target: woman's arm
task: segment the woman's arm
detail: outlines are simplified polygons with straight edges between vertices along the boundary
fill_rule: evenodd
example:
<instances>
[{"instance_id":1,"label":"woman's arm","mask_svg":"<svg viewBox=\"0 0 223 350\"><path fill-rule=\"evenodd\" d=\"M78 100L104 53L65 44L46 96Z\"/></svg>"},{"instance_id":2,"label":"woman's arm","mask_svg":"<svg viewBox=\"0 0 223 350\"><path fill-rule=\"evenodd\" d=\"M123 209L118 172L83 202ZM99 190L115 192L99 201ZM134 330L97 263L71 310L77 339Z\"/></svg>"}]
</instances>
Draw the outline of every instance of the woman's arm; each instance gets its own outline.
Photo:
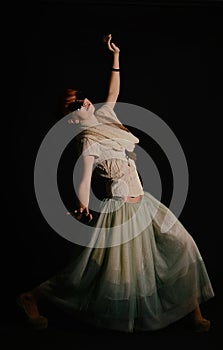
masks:
<instances>
[{"instance_id":1,"label":"woman's arm","mask_svg":"<svg viewBox=\"0 0 223 350\"><path fill-rule=\"evenodd\" d=\"M92 214L89 213L89 208L88 210L90 196L91 182L92 173L94 160L94 156L88 155L86 156L82 156L82 175L77 191L78 203L77 208L74 212L74 216L79 220L81 220L82 219L84 215L88 217L89 221L92 219Z\"/></svg>"},{"instance_id":2,"label":"woman's arm","mask_svg":"<svg viewBox=\"0 0 223 350\"><path fill-rule=\"evenodd\" d=\"M120 75L119 68L120 70L119 61L119 54L120 50L115 44L111 42L112 37L110 33L105 39L107 43L108 49L112 52L113 56L112 69L118 69L116 70L111 70L111 72L108 89L108 94L106 99L106 103L110 103L109 104L113 109L114 107L116 102L120 91Z\"/></svg>"}]
</instances>

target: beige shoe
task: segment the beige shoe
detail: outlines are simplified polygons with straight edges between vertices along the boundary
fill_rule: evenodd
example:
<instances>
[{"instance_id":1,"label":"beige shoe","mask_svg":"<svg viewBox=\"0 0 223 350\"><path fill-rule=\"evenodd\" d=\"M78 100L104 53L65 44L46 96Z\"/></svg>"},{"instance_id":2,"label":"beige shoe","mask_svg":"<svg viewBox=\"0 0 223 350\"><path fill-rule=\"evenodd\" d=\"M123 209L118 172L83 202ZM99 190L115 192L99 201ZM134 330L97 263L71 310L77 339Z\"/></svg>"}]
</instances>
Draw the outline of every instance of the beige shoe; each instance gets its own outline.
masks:
<instances>
[{"instance_id":1,"label":"beige shoe","mask_svg":"<svg viewBox=\"0 0 223 350\"><path fill-rule=\"evenodd\" d=\"M21 310L23 314L28 325L37 330L47 329L48 325L48 321L46 317L40 315L38 309L36 300L32 294L33 293L23 293L21 294L20 294L16 301L17 307L18 305L20 312Z\"/></svg>"}]
</instances>

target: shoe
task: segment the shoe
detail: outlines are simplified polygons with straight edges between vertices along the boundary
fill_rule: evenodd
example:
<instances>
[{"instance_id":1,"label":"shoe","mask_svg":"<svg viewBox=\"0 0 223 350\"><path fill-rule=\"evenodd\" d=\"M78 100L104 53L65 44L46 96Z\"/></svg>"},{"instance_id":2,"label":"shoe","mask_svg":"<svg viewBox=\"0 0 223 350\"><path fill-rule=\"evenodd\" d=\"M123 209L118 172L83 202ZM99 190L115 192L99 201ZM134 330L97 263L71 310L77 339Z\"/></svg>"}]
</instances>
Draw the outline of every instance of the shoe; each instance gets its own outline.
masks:
<instances>
[{"instance_id":1,"label":"shoe","mask_svg":"<svg viewBox=\"0 0 223 350\"><path fill-rule=\"evenodd\" d=\"M17 306L22 313L28 325L37 330L42 330L47 328L48 326L48 319L45 317L40 315L38 309L36 301L34 297L31 293L23 293L21 294L20 294L16 301Z\"/></svg>"},{"instance_id":2,"label":"shoe","mask_svg":"<svg viewBox=\"0 0 223 350\"><path fill-rule=\"evenodd\" d=\"M204 318L198 321L195 321L194 326L194 328L195 332L199 333L208 332L210 329L211 322L208 320Z\"/></svg>"}]
</instances>

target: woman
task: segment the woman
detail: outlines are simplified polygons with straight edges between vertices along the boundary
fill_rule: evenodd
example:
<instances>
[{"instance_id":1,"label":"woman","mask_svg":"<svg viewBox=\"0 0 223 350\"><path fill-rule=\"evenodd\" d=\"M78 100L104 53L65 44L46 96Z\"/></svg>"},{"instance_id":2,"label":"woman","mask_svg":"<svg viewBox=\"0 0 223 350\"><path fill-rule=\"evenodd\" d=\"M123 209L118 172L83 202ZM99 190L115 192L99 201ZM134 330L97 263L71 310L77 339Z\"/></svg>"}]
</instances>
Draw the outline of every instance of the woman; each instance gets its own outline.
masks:
<instances>
[{"instance_id":1,"label":"woman","mask_svg":"<svg viewBox=\"0 0 223 350\"><path fill-rule=\"evenodd\" d=\"M31 324L40 329L47 327L47 319L39 314L37 303L39 296L45 296L58 303L63 309L76 314L86 321L100 327L128 332L136 330L155 330L160 329L192 313L194 331L205 332L210 329L210 321L202 316L199 304L215 296L204 264L194 240L174 215L161 203L143 189L135 164L134 146L140 141L129 130L122 125L114 112L114 108L120 89L119 48L111 42L112 36L108 35L105 39L106 44L113 56L113 61L107 98L104 104L96 111L92 103L78 90L67 89L65 100L65 114L69 116L69 122L79 129L78 140L81 151L82 176L77 189L78 206L72 215L92 229L92 241L68 267L33 290L21 294L17 301ZM105 181L106 194L102 200L97 215L92 215L89 209L89 205L92 175L94 169ZM171 224L167 231L163 230L164 218Z\"/></svg>"}]
</instances>

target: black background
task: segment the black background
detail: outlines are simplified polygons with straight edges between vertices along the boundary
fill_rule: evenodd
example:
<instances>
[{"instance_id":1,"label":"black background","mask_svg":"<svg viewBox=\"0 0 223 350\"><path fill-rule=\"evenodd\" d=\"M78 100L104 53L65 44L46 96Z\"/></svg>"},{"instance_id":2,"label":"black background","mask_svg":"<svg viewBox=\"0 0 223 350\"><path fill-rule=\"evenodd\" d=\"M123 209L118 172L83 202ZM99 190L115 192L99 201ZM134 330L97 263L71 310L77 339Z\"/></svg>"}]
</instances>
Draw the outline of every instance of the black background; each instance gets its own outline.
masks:
<instances>
[{"instance_id":1,"label":"black background","mask_svg":"<svg viewBox=\"0 0 223 350\"><path fill-rule=\"evenodd\" d=\"M4 141L2 158L4 181L2 187L3 218L2 223L2 291L6 301L4 311L8 312L8 303L14 303L15 296L22 290L31 288L50 276L66 263L74 252L74 246L53 231L42 216L35 198L33 175L35 159L40 143L48 131L61 117L61 96L65 87L76 86L83 88L93 103L102 102L105 97L109 74L110 56L102 44L103 34L112 33L114 42L120 47L121 75L121 90L119 101L138 105L148 109L163 119L176 135L184 151L188 164L190 178L188 197L180 219L194 238L204 259L216 296L209 304L209 312L216 323L217 330L222 308L222 272L221 183L220 168L222 159L220 155L221 145L222 60L223 10L221 2L195 1L156 2L144 1L103 2L99 1L41 1L27 4L18 4L7 10L8 24L5 31L12 30L7 45L7 76L9 104L7 104L6 125L2 134ZM164 153L148 139L144 144L159 169L163 188L163 201L168 205L172 189L171 174ZM65 173L64 180L71 184L71 173Z\"/></svg>"}]
</instances>

